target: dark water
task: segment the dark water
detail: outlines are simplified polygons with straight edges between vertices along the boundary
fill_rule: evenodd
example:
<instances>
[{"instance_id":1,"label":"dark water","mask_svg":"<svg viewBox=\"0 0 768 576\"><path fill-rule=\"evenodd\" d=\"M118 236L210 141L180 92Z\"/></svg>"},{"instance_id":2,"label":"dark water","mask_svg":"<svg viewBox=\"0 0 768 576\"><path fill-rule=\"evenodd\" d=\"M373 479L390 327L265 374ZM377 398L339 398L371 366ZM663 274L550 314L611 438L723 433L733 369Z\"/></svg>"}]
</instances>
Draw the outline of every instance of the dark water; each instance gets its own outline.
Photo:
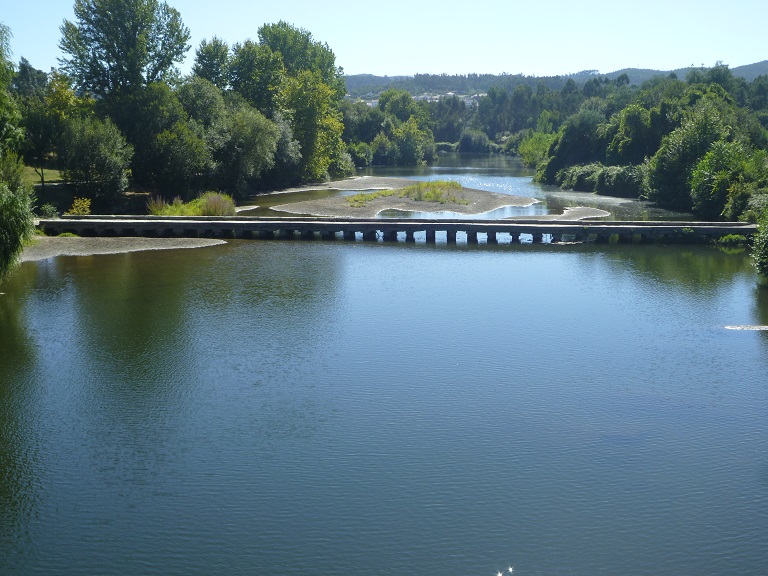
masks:
<instances>
[{"instance_id":1,"label":"dark water","mask_svg":"<svg viewBox=\"0 0 768 576\"><path fill-rule=\"evenodd\" d=\"M491 575L511 564L522 575L768 574L768 333L724 330L724 326L768 324L768 291L758 289L748 258L705 247L605 246L446 246L328 242L239 241L215 248L82 258L66 257L22 265L0 289L0 303L0 574L325 574Z\"/></svg>"},{"instance_id":2,"label":"dark water","mask_svg":"<svg viewBox=\"0 0 768 576\"><path fill-rule=\"evenodd\" d=\"M619 220L691 220L693 215L672 212L656 208L650 203L637 200L613 198L587 193L567 191L533 182L534 171L524 166L518 158L500 155L441 154L437 163L432 166L406 167L373 167L359 171L359 175L372 176L400 177L415 180L455 180L465 187L538 199L537 203L524 207L506 207L479 215L472 215L471 219L496 219L512 217L535 217L548 214L561 214L569 207L583 206L601 209L609 213L608 219ZM357 191L312 191L258 196L245 203L260 207L243 214L255 216L274 216L271 206L323 197L353 194ZM450 212L411 212L385 211L381 217L450 218L467 218L466 215Z\"/></svg>"}]
</instances>

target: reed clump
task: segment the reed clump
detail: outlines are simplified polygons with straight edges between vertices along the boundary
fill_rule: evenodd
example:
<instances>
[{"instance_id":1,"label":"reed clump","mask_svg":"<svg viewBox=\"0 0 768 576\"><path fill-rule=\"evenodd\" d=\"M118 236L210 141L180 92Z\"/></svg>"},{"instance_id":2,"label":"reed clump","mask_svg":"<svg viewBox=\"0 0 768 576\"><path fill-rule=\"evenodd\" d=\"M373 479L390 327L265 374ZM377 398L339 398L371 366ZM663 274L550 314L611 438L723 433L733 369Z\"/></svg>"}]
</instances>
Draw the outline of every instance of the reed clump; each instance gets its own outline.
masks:
<instances>
[{"instance_id":1,"label":"reed clump","mask_svg":"<svg viewBox=\"0 0 768 576\"><path fill-rule=\"evenodd\" d=\"M197 198L188 202L183 202L178 196L170 202L158 197L150 198L147 204L148 213L157 216L232 216L236 215L235 203L231 196L217 192L206 192Z\"/></svg>"}]
</instances>

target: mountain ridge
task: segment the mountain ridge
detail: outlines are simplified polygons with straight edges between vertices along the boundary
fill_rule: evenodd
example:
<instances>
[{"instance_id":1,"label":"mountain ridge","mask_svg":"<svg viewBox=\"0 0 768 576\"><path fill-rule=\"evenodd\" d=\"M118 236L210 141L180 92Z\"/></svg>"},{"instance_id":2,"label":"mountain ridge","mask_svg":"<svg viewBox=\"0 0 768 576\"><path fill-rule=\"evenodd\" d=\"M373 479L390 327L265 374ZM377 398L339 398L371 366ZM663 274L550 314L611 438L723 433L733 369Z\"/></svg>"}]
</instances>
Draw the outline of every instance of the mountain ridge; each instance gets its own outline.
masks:
<instances>
[{"instance_id":1,"label":"mountain ridge","mask_svg":"<svg viewBox=\"0 0 768 576\"><path fill-rule=\"evenodd\" d=\"M570 78L578 84L582 84L593 78L606 78L613 81L623 74L627 75L632 85L640 85L651 78L659 76L667 76L673 73L683 80L690 71L708 69L704 67L687 67L674 70L659 70L635 68L627 68L603 74L595 70L588 70L555 76L528 76L520 74L467 74L463 75L427 74L388 76L379 76L371 74L346 75L347 91L353 97L370 97L390 88L403 89L415 96L427 93L444 93L453 92L465 94L485 92L492 86L496 85L511 88L523 84L535 89L542 81L549 89L560 89ZM768 59L751 64L729 68L734 76L744 78L747 82L751 82L760 75L768 75Z\"/></svg>"}]
</instances>

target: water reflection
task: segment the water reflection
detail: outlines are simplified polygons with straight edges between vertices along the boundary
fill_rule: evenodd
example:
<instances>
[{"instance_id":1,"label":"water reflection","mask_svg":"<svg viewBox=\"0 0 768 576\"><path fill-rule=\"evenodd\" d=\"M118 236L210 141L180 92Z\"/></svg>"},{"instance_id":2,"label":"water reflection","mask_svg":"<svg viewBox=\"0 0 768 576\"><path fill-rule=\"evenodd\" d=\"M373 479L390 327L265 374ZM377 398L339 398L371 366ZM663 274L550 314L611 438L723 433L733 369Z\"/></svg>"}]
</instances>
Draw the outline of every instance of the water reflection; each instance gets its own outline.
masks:
<instances>
[{"instance_id":1,"label":"water reflection","mask_svg":"<svg viewBox=\"0 0 768 576\"><path fill-rule=\"evenodd\" d=\"M767 293L757 292L747 256L699 246L479 246L325 242L237 241L209 249L53 260L23 266L8 292L15 306L1 306L0 364L0 440L0 457L13 471L0 478L0 569L10 573L278 573L309 564L319 574L347 574L365 564L370 573L488 573L500 554L521 567L514 572L647 574L649 553L658 572L760 573L767 539L763 466L754 456L765 452L765 364L768 342L752 333L728 333L722 325L766 322ZM19 551L27 565L6 560Z\"/></svg>"},{"instance_id":2,"label":"water reflection","mask_svg":"<svg viewBox=\"0 0 768 576\"><path fill-rule=\"evenodd\" d=\"M39 443L35 433L37 394L35 372L38 356L28 317L26 313L28 293L36 283L37 269L32 267L23 267L16 270L0 287L0 323L0 551L0 571L6 570L13 571L21 564L30 544L30 523L38 503L40 469L38 465Z\"/></svg>"}]
</instances>

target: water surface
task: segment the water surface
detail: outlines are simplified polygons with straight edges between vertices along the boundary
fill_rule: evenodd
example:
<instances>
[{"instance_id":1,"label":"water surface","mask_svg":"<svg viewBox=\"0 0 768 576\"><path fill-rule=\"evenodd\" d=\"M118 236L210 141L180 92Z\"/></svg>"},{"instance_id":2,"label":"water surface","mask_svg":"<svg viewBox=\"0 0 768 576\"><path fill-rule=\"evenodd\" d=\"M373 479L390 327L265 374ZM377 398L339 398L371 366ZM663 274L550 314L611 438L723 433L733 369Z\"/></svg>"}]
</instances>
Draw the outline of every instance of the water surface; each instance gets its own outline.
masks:
<instances>
[{"instance_id":1,"label":"water surface","mask_svg":"<svg viewBox=\"0 0 768 576\"><path fill-rule=\"evenodd\" d=\"M703 247L621 246L485 246L322 242L236 241L214 248L92 257L65 257L21 265L0 292L0 470L0 574L406 574L489 575L512 564L519 575L763 574L768 564L768 423L767 334L723 329L728 325L768 325L768 295L760 289L746 257Z\"/></svg>"}]
</instances>

